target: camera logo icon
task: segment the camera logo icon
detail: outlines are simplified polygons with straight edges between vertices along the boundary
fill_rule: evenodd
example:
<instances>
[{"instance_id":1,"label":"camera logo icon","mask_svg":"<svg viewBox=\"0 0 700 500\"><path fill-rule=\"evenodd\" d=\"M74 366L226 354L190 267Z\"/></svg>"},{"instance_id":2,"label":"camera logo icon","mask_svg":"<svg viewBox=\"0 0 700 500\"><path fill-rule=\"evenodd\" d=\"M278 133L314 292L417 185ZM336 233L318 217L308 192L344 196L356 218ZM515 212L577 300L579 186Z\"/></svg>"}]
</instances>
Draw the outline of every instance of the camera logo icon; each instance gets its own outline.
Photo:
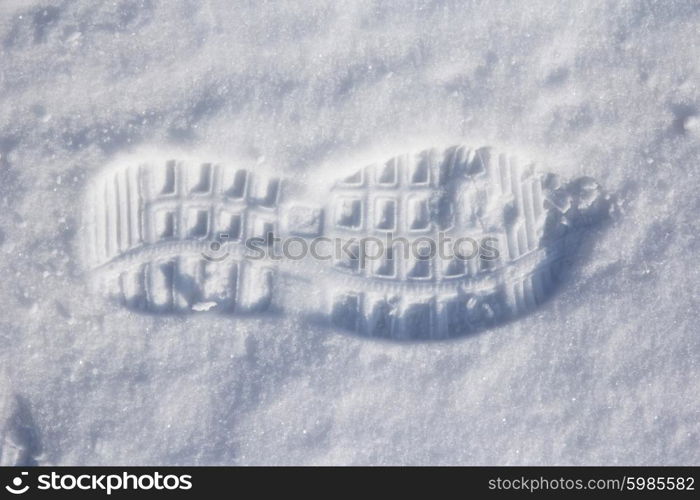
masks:
<instances>
[{"instance_id":1,"label":"camera logo icon","mask_svg":"<svg viewBox=\"0 0 700 500\"><path fill-rule=\"evenodd\" d=\"M219 234L217 239L210 242L207 249L203 253L202 251L202 256L207 260L211 261L216 262L222 261L228 257L229 253L223 248L225 244L229 239L229 235L224 233Z\"/></svg>"},{"instance_id":2,"label":"camera logo icon","mask_svg":"<svg viewBox=\"0 0 700 500\"><path fill-rule=\"evenodd\" d=\"M12 485L6 485L5 487L7 491L13 494L18 495L23 494L29 490L29 484L22 487L23 481L23 476L27 476L29 472L21 472L21 475L16 477L12 479Z\"/></svg>"}]
</instances>

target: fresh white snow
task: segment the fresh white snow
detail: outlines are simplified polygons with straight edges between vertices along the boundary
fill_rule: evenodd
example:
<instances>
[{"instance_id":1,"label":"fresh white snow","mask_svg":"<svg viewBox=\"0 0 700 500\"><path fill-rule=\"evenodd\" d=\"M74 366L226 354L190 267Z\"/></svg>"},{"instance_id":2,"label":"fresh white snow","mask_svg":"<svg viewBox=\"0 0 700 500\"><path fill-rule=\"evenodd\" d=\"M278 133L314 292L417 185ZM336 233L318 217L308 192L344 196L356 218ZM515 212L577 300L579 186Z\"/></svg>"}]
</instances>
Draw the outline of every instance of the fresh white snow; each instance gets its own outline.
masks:
<instances>
[{"instance_id":1,"label":"fresh white snow","mask_svg":"<svg viewBox=\"0 0 700 500\"><path fill-rule=\"evenodd\" d=\"M0 463L97 464L700 464L700 333L698 307L700 292L700 126L700 4L696 1L334 1L0 1L0 378ZM461 143L502 147L525 154L544 169L569 178L592 176L618 200L614 219L594 231L570 275L554 296L530 315L474 335L443 342L399 343L373 340L314 324L293 310L250 317L228 317L212 311L179 316L140 314L104 301L90 286L82 245L84 197L91 179L116 158L140 148L193 152L310 183L362 165L365 158L383 158L412 149Z\"/></svg>"}]
</instances>

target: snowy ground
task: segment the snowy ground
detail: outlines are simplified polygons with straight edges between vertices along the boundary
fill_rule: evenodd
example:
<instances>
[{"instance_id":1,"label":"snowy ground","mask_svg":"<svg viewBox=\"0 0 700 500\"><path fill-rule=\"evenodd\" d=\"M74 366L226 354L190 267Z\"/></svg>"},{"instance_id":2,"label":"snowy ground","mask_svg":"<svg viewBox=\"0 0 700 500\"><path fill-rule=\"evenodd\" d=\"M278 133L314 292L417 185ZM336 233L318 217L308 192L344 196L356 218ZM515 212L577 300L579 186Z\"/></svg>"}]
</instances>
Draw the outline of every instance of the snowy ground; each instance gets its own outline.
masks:
<instances>
[{"instance_id":1,"label":"snowy ground","mask_svg":"<svg viewBox=\"0 0 700 500\"><path fill-rule=\"evenodd\" d=\"M700 235L700 4L696 1L431 1L382 2L260 1L3 1L0 7L0 373L0 430L23 427L33 459L53 464L700 464L699 267ZM105 163L136 146L207 149L300 178L369 149L412 147L417 140L499 145L528 153L548 170L570 177L590 175L618 197L619 216L595 234L593 246L555 297L528 317L473 336L447 342L406 344L374 341L307 324L294 315L228 319L220 316L175 317L133 314L92 295L80 256L82 202L86 183Z\"/></svg>"}]
</instances>

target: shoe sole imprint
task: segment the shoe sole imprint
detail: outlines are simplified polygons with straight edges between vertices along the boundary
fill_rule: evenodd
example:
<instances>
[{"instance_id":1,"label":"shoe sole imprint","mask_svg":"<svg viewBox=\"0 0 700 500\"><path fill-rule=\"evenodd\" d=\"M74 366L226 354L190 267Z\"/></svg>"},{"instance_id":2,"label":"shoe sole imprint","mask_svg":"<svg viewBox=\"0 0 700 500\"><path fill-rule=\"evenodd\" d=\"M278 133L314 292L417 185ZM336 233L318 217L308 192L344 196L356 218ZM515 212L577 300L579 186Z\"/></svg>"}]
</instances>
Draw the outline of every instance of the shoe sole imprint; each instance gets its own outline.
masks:
<instances>
[{"instance_id":1,"label":"shoe sole imprint","mask_svg":"<svg viewBox=\"0 0 700 500\"><path fill-rule=\"evenodd\" d=\"M463 145L443 149L432 149L396 156L382 163L366 166L322 192L309 196L329 200L323 207L298 204L298 199L284 200L281 180L227 165L165 158L147 162L125 162L103 172L89 187L87 208L89 257L97 281L106 292L132 310L182 313L213 308L231 313L264 312L274 303L293 304L302 300L297 290L274 290L280 270L308 281L322 299L314 312L328 318L332 324L368 336L409 340L446 338L480 330L531 311L550 296L568 259L573 257L585 228L603 219L610 209L609 198L590 177L564 183L556 175L537 173L532 164L520 164L516 158L489 148L470 149ZM358 259L288 263L246 258L245 242L254 237L265 239L268 234L309 238L319 236L343 241L372 237L384 240L389 235L412 243L421 238L437 239L439 232L456 239L467 236L483 243L487 237L498 251L498 259L415 258L398 250L376 261L362 262ZM221 235L226 235L225 253L211 244Z\"/></svg>"}]
</instances>

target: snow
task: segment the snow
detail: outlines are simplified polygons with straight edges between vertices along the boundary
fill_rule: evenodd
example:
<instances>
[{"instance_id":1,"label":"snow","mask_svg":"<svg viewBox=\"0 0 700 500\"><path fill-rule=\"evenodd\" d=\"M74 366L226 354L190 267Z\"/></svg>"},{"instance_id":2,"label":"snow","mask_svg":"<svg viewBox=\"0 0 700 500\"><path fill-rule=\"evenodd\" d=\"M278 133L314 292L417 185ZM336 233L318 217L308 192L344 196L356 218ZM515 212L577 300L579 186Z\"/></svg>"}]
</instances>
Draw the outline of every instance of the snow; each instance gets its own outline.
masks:
<instances>
[{"instance_id":1,"label":"snow","mask_svg":"<svg viewBox=\"0 0 700 500\"><path fill-rule=\"evenodd\" d=\"M0 345L0 432L14 436L12 426L32 427L30 449L38 462L52 464L700 464L699 286L700 92L700 7L696 1L550 2L455 1L357 2L18 1L0 2ZM530 315L479 334L445 342L401 343L373 341L309 323L295 313L229 318L211 312L181 316L137 314L105 302L90 289L81 252L81 214L86 185L106 164L138 147L207 151L251 167L303 179L334 173L376 150L398 154L417 145L443 145L451 141L502 146L528 155L548 170L569 178L592 176L619 200L619 215L596 234L556 296Z\"/></svg>"}]
</instances>

